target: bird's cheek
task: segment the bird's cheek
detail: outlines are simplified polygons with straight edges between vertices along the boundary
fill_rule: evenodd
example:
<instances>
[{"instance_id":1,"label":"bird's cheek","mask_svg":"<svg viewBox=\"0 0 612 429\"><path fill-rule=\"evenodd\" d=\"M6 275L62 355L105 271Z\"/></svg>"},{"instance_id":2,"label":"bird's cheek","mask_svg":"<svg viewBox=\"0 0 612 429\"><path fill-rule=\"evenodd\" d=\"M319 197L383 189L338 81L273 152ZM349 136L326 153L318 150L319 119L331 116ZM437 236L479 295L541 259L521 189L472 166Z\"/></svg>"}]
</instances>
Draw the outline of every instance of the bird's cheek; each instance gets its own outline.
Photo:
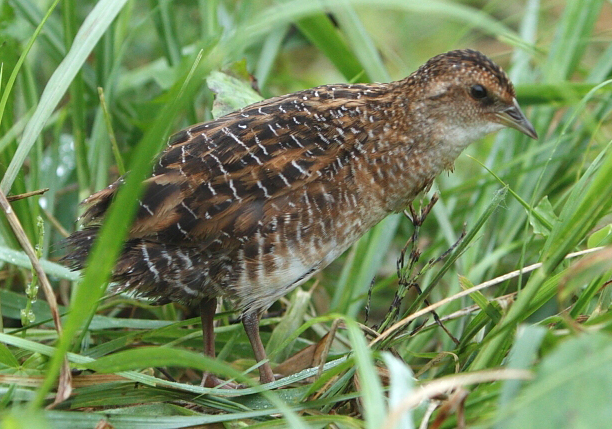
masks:
<instances>
[{"instance_id":1,"label":"bird's cheek","mask_svg":"<svg viewBox=\"0 0 612 429\"><path fill-rule=\"evenodd\" d=\"M449 85L444 82L435 82L430 85L427 92L427 98L430 100L438 100L443 97L448 93L449 89Z\"/></svg>"}]
</instances>

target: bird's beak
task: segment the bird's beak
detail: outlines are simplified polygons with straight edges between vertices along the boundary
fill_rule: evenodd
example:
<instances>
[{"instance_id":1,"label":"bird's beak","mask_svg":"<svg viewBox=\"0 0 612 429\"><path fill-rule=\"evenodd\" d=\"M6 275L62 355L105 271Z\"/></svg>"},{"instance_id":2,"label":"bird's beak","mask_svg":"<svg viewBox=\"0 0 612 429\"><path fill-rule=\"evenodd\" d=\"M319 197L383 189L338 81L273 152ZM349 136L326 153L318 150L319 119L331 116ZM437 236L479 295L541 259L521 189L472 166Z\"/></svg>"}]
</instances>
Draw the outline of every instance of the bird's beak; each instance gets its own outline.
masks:
<instances>
[{"instance_id":1,"label":"bird's beak","mask_svg":"<svg viewBox=\"0 0 612 429\"><path fill-rule=\"evenodd\" d=\"M515 98L512 106L496 114L497 117L500 123L506 126L516 129L530 137L537 140L538 136L532 124L527 119L521 110Z\"/></svg>"}]
</instances>

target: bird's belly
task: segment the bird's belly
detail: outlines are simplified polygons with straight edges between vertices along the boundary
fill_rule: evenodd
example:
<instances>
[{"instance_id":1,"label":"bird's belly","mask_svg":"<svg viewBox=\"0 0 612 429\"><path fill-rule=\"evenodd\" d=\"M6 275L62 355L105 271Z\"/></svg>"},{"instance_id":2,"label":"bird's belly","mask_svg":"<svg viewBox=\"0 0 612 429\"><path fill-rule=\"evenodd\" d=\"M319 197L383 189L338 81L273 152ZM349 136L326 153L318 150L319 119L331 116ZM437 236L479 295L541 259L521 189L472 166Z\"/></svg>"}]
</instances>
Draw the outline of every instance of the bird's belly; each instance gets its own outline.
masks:
<instances>
[{"instance_id":1,"label":"bird's belly","mask_svg":"<svg viewBox=\"0 0 612 429\"><path fill-rule=\"evenodd\" d=\"M350 222L340 222L340 226L334 231L330 231L328 235L320 236L312 233L309 238L298 241L292 240L277 242L274 251L264 256L266 263L254 260L244 262L240 271L239 279L235 283L233 298L240 309L266 309L282 296L308 280L315 274L326 267L336 259L354 243L372 226L371 222L366 224L360 219Z\"/></svg>"},{"instance_id":2,"label":"bird's belly","mask_svg":"<svg viewBox=\"0 0 612 429\"><path fill-rule=\"evenodd\" d=\"M236 274L231 281L231 296L242 309L265 309L279 298L306 281L337 258L365 233L397 208L398 200L404 200L406 205L420 189L416 190L415 183L421 189L425 184L425 178L416 177L403 178L408 174L402 171L395 177L379 177L367 169L354 167L351 175L346 175L344 180L329 182L322 181L310 184L308 188L289 194L286 201L278 198L273 207L279 211L251 237L237 256ZM414 182L409 186L405 185L409 178Z\"/></svg>"}]
</instances>

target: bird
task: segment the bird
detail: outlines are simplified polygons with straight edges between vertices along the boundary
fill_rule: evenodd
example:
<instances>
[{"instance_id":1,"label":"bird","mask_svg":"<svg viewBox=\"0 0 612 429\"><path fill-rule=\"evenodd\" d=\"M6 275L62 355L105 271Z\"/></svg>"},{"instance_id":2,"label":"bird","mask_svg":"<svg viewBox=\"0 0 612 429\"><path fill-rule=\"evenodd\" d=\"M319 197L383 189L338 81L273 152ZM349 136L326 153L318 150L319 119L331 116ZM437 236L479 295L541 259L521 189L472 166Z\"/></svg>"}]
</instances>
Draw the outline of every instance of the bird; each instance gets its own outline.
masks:
<instances>
[{"instance_id":1,"label":"bird","mask_svg":"<svg viewBox=\"0 0 612 429\"><path fill-rule=\"evenodd\" d=\"M386 83L324 85L261 101L216 119L189 127L172 136L153 166L124 246L111 274L118 290L131 292L160 304L175 302L200 309L205 355L215 358L214 317L219 296L230 301L241 313L241 320L259 366L260 384L276 380L259 335L259 319L276 300L298 287L337 258L360 237L389 214L403 211L420 193L429 189L438 173L453 169L454 161L469 144L507 126L537 140L537 133L518 105L514 87L505 71L481 52L463 48L436 55L403 80ZM108 209L124 178L83 200L82 228L68 237L68 254L62 259L74 269L82 269ZM213 388L223 381L205 372L202 384Z\"/></svg>"}]
</instances>

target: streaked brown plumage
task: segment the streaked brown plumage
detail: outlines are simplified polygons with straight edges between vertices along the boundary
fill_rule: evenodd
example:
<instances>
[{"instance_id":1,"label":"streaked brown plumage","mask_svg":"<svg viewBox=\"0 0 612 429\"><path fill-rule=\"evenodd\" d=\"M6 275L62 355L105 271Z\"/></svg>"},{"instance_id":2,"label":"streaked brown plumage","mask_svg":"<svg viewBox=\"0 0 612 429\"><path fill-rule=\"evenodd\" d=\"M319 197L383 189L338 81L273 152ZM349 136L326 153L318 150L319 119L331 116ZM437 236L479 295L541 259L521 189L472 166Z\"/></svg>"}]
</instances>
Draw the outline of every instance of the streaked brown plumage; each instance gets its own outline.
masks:
<instances>
[{"instance_id":1,"label":"streaked brown plumage","mask_svg":"<svg viewBox=\"0 0 612 429\"><path fill-rule=\"evenodd\" d=\"M259 317L274 301L305 281L336 258L369 229L391 213L401 211L445 169L451 168L455 159L468 144L507 125L537 139L536 133L516 103L514 89L505 73L481 53L463 49L436 56L404 80L390 83L354 85L327 85L263 101L213 121L185 129L174 136L156 164L126 244L112 275L121 288L161 302L174 301L201 307L206 353L214 356L212 321L217 296L228 297L243 313L243 322L258 361L266 358L257 328ZM81 269L107 209L121 180L84 200L88 208L83 217L84 228L68 238L71 249L65 259ZM261 382L273 381L273 373L267 363L260 367Z\"/></svg>"}]
</instances>

